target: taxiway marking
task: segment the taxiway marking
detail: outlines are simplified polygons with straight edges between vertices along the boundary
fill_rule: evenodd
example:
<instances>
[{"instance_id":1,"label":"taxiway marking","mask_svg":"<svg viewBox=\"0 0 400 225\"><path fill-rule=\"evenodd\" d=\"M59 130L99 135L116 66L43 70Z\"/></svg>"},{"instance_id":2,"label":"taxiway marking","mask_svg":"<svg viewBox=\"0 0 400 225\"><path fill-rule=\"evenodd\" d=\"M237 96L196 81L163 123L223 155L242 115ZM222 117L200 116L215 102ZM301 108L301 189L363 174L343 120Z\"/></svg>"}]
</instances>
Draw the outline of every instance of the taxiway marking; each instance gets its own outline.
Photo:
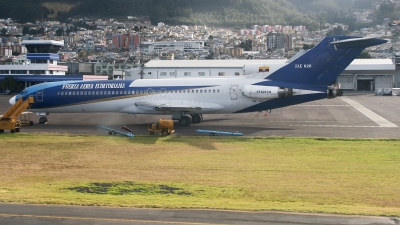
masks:
<instances>
[{"instance_id":1,"label":"taxiway marking","mask_svg":"<svg viewBox=\"0 0 400 225\"><path fill-rule=\"evenodd\" d=\"M64 216L54 216L36 215L16 214L0 214L0 217L15 217L30 218L47 219L45 218L55 219L59 219L80 220L87 220L98 221L119 222L125 222L148 223L169 224L188 225L225 225L223 224L206 223L196 222L185 222L169 221L145 220L125 219L121 219L101 218L84 217Z\"/></svg>"},{"instance_id":2,"label":"taxiway marking","mask_svg":"<svg viewBox=\"0 0 400 225\"><path fill-rule=\"evenodd\" d=\"M341 97L339 98L353 107L361 113L376 123L381 127L399 127L374 112L371 111L361 104L357 102L346 97Z\"/></svg>"}]
</instances>

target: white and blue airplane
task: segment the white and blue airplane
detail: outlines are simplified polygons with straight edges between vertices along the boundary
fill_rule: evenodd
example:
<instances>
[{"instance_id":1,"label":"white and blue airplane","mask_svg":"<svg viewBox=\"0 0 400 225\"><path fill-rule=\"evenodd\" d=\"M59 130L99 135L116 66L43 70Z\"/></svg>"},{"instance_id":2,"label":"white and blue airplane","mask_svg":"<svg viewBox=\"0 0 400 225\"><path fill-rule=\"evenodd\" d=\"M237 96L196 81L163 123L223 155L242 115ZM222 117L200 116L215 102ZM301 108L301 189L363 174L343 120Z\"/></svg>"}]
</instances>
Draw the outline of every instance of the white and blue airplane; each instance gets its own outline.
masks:
<instances>
[{"instance_id":1,"label":"white and blue airplane","mask_svg":"<svg viewBox=\"0 0 400 225\"><path fill-rule=\"evenodd\" d=\"M179 120L179 125L184 126L202 122L202 114L218 114L241 113L269 110L316 100L336 97L336 88L331 86L342 72L365 48L385 43L388 41L375 37L333 36L324 38L320 43L301 56L281 68L265 78L244 77L161 79L117 80L103 81L67 81L43 83L28 87L19 94L11 98L9 102L12 106L20 98L25 99L29 96L34 96L35 102L29 110L45 115L52 113L80 113L113 112L132 114L147 114L172 115L172 119ZM48 121L44 115L39 119L40 124Z\"/></svg>"}]
</instances>

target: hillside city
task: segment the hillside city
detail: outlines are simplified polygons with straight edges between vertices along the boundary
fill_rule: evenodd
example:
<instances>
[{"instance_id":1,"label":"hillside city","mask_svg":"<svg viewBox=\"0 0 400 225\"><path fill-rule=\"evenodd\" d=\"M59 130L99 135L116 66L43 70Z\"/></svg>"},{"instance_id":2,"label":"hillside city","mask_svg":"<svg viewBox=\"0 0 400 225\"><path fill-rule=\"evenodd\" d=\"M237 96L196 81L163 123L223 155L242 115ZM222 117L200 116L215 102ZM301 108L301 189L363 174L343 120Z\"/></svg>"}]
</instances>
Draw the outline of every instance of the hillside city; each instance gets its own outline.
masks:
<instances>
[{"instance_id":1,"label":"hillside city","mask_svg":"<svg viewBox=\"0 0 400 225\"><path fill-rule=\"evenodd\" d=\"M15 62L26 53L26 48L20 44L24 40L33 40L37 39L63 41L65 45L59 53L61 65L67 65L69 69L68 74L76 74L111 75L115 69L120 70L137 67L151 60L218 60L241 59L255 60L260 59L288 59L307 46L312 47L325 37L328 32L339 27L345 31L348 26L341 24L325 24L325 29L316 31L310 31L304 26L254 25L248 29L238 29L209 27L204 25L190 26L171 26L161 22L155 26L150 24L149 18L128 16L125 20L107 19L98 19L94 21L87 18L71 19L69 23L62 23L55 21L50 21L22 24L14 22L12 18L0 19L0 64ZM389 26L397 21L386 21L380 25L349 33L349 35L359 36L376 35L392 40L385 44L366 49L372 58L393 58L396 47L397 26ZM355 14L358 22L367 23L372 10L366 10ZM78 65L87 63L103 65L87 67ZM108 68L108 64L118 65L108 69L94 69L97 68Z\"/></svg>"}]
</instances>

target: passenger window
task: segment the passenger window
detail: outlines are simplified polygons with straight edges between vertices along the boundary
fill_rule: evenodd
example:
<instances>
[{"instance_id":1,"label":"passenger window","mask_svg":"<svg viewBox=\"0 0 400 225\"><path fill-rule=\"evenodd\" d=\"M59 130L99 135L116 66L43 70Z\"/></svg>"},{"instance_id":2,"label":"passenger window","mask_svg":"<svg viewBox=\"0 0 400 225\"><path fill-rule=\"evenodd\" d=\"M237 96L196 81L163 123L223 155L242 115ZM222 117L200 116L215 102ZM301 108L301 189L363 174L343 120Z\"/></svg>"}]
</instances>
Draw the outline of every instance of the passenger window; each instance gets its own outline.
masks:
<instances>
[{"instance_id":1,"label":"passenger window","mask_svg":"<svg viewBox=\"0 0 400 225\"><path fill-rule=\"evenodd\" d=\"M115 93L115 91L112 91L112 95L116 94Z\"/></svg>"},{"instance_id":2,"label":"passenger window","mask_svg":"<svg viewBox=\"0 0 400 225\"><path fill-rule=\"evenodd\" d=\"M124 92L125 96L127 93L126 89Z\"/></svg>"},{"instance_id":3,"label":"passenger window","mask_svg":"<svg viewBox=\"0 0 400 225\"><path fill-rule=\"evenodd\" d=\"M108 95L111 95L111 91L108 91Z\"/></svg>"},{"instance_id":4,"label":"passenger window","mask_svg":"<svg viewBox=\"0 0 400 225\"><path fill-rule=\"evenodd\" d=\"M203 90L200 90L200 93L203 93Z\"/></svg>"},{"instance_id":5,"label":"passenger window","mask_svg":"<svg viewBox=\"0 0 400 225\"><path fill-rule=\"evenodd\" d=\"M99 91L96 91L96 95L99 95Z\"/></svg>"}]
</instances>

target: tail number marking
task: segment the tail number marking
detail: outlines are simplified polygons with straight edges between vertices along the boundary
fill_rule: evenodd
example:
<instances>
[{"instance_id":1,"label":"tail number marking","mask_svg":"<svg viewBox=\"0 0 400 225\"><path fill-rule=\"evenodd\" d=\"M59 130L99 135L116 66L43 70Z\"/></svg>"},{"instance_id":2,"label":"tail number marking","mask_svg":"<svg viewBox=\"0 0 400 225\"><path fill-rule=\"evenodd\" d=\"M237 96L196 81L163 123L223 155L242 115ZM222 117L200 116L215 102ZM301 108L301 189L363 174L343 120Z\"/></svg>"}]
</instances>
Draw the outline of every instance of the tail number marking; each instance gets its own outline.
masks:
<instances>
[{"instance_id":1,"label":"tail number marking","mask_svg":"<svg viewBox=\"0 0 400 225\"><path fill-rule=\"evenodd\" d=\"M312 65L310 64L295 64L295 68L300 68L298 69L307 68L312 68Z\"/></svg>"}]
</instances>

